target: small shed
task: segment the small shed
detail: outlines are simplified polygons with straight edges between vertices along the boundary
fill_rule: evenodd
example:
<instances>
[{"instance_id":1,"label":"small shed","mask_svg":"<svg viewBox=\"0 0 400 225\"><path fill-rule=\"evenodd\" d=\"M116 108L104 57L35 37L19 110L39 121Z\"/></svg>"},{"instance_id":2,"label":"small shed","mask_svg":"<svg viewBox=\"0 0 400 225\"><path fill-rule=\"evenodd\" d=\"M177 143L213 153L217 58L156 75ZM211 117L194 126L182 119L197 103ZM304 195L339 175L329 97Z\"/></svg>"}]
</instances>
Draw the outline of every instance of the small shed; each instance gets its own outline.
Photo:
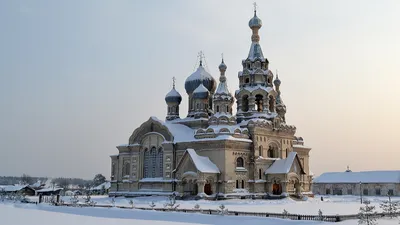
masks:
<instances>
[{"instance_id":1,"label":"small shed","mask_svg":"<svg viewBox=\"0 0 400 225\"><path fill-rule=\"evenodd\" d=\"M63 188L43 188L45 189L41 189L36 191L37 195L49 196L50 195L59 195L62 189L63 191Z\"/></svg>"},{"instance_id":2,"label":"small shed","mask_svg":"<svg viewBox=\"0 0 400 225\"><path fill-rule=\"evenodd\" d=\"M11 193L15 194L19 194L29 196L34 196L35 194L35 190L29 186L27 185L3 185L5 186L0 186L0 192L4 192L8 194L12 194Z\"/></svg>"}]
</instances>

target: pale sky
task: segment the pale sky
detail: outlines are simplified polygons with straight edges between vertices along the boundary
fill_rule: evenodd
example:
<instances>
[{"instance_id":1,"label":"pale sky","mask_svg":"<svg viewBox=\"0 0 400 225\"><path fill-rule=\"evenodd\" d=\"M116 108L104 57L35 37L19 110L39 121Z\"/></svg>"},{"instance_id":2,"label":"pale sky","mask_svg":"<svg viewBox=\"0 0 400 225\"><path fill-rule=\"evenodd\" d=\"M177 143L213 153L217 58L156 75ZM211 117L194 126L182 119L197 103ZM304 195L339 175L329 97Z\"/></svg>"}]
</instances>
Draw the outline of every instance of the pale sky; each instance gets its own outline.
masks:
<instances>
[{"instance_id":1,"label":"pale sky","mask_svg":"<svg viewBox=\"0 0 400 225\"><path fill-rule=\"evenodd\" d=\"M187 115L187 96L184 89L184 81L193 72L198 51L204 51L209 72L218 80L218 65L224 52L229 87L232 93L238 88L237 74L241 67L241 60L246 58L249 50L251 33L247 23L253 15L253 0L249 1L121 1L12 1L0 1L0 153L0 175L60 176L91 178L98 172L110 176L110 155L117 153L116 145L127 143L132 131L152 115L164 120L167 109L163 98L171 88L173 75L177 80L177 89L182 95L181 118ZM258 15L263 22L260 34L264 56L268 58L271 71L279 70L282 97L287 107L286 122L297 127L297 136L303 136L306 145L311 147L311 169L316 175L330 171L344 171L348 164L353 171L366 170L400 170L398 138L400 123L400 1L335 0L329 1L293 1L258 1Z\"/></svg>"}]
</instances>

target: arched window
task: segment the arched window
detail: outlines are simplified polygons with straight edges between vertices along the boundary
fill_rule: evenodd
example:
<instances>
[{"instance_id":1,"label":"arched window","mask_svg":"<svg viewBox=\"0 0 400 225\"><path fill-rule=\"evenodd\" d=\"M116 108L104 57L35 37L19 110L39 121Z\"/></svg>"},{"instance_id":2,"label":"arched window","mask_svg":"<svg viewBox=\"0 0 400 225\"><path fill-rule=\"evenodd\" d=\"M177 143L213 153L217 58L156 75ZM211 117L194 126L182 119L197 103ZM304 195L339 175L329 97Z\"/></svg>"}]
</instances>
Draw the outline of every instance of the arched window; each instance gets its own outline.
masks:
<instances>
[{"instance_id":1,"label":"arched window","mask_svg":"<svg viewBox=\"0 0 400 225\"><path fill-rule=\"evenodd\" d=\"M273 147L269 146L268 153L268 157L270 158L274 158L274 151Z\"/></svg>"},{"instance_id":2,"label":"arched window","mask_svg":"<svg viewBox=\"0 0 400 225\"><path fill-rule=\"evenodd\" d=\"M242 110L243 112L247 112L249 110L249 106L248 95L246 95L242 97Z\"/></svg>"},{"instance_id":3,"label":"arched window","mask_svg":"<svg viewBox=\"0 0 400 225\"><path fill-rule=\"evenodd\" d=\"M144 165L143 176L144 178L148 178L163 177L163 150L162 148L156 149L156 147L152 147L150 150L146 149L145 148L144 157Z\"/></svg>"},{"instance_id":4,"label":"arched window","mask_svg":"<svg viewBox=\"0 0 400 225\"><path fill-rule=\"evenodd\" d=\"M239 180L236 180L236 187L238 190L239 186Z\"/></svg>"},{"instance_id":5,"label":"arched window","mask_svg":"<svg viewBox=\"0 0 400 225\"><path fill-rule=\"evenodd\" d=\"M243 179L242 181L242 188L244 189L245 188L244 181Z\"/></svg>"},{"instance_id":6,"label":"arched window","mask_svg":"<svg viewBox=\"0 0 400 225\"><path fill-rule=\"evenodd\" d=\"M288 157L288 152L289 154L288 149L288 148L286 148L286 157Z\"/></svg>"},{"instance_id":7,"label":"arched window","mask_svg":"<svg viewBox=\"0 0 400 225\"><path fill-rule=\"evenodd\" d=\"M219 112L219 106L217 104L216 109L216 111Z\"/></svg>"},{"instance_id":8,"label":"arched window","mask_svg":"<svg viewBox=\"0 0 400 225\"><path fill-rule=\"evenodd\" d=\"M261 146L259 146L259 156L262 156L263 147Z\"/></svg>"},{"instance_id":9,"label":"arched window","mask_svg":"<svg viewBox=\"0 0 400 225\"><path fill-rule=\"evenodd\" d=\"M238 157L236 161L236 167L244 167L244 162L243 158L239 157Z\"/></svg>"},{"instance_id":10,"label":"arched window","mask_svg":"<svg viewBox=\"0 0 400 225\"><path fill-rule=\"evenodd\" d=\"M259 179L262 179L262 171L263 170L259 169Z\"/></svg>"},{"instance_id":11,"label":"arched window","mask_svg":"<svg viewBox=\"0 0 400 225\"><path fill-rule=\"evenodd\" d=\"M249 77L248 79L247 77L245 80L245 83L249 83L250 81Z\"/></svg>"},{"instance_id":12,"label":"arched window","mask_svg":"<svg viewBox=\"0 0 400 225\"><path fill-rule=\"evenodd\" d=\"M229 113L230 113L229 110L229 106L226 106L226 112Z\"/></svg>"},{"instance_id":13,"label":"arched window","mask_svg":"<svg viewBox=\"0 0 400 225\"><path fill-rule=\"evenodd\" d=\"M200 109L200 107L199 103L197 103L196 110Z\"/></svg>"},{"instance_id":14,"label":"arched window","mask_svg":"<svg viewBox=\"0 0 400 225\"><path fill-rule=\"evenodd\" d=\"M123 176L129 176L130 174L130 163L129 162L125 162L123 166Z\"/></svg>"}]
</instances>

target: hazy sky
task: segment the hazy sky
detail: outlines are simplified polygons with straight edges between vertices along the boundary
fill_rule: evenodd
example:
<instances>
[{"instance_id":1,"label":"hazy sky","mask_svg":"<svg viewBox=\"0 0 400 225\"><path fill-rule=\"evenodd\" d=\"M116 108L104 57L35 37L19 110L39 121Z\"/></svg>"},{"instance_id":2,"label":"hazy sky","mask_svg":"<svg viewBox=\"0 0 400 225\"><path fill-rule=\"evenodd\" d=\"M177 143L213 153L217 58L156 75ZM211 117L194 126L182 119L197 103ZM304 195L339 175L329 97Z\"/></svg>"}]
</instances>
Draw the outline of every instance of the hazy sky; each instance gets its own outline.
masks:
<instances>
[{"instance_id":1,"label":"hazy sky","mask_svg":"<svg viewBox=\"0 0 400 225\"><path fill-rule=\"evenodd\" d=\"M126 143L133 130L152 115L164 120L166 113L165 94L170 90L173 76L177 77L177 90L182 93L181 116L187 116L187 96L184 90L184 81L194 70L198 50L203 50L209 70L217 80L221 53L224 53L230 91L234 92L238 85L237 73L241 68L241 60L246 58L249 50L251 33L247 23L253 15L252 1L97 1L10 1L0 1L0 175L19 175L26 173L35 176L61 176L91 178L97 173L110 174L110 155L117 153L116 145ZM264 23L260 31L261 46L273 72L278 68L282 84L282 97L287 106L287 123L297 126L297 135L305 139L306 145L311 146L311 170L317 175L326 171L344 171L349 164L352 170L399 169L400 150L398 140L400 124L400 1L368 1L364 0L294 1L259 1L258 15Z\"/></svg>"}]
</instances>

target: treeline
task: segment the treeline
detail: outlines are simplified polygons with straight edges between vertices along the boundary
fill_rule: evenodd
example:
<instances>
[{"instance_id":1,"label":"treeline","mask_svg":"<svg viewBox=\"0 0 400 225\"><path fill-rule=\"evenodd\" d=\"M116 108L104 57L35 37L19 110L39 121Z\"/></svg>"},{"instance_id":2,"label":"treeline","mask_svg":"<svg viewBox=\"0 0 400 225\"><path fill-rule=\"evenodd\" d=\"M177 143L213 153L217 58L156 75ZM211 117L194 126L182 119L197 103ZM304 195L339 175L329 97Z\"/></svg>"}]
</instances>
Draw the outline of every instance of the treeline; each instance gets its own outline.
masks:
<instances>
[{"instance_id":1,"label":"treeline","mask_svg":"<svg viewBox=\"0 0 400 225\"><path fill-rule=\"evenodd\" d=\"M57 178L39 177L32 177L26 174L22 174L24 175L18 177L16 176L0 176L0 185L13 185L17 184L26 185L31 185L35 183L40 180L42 185L43 184L49 179L51 179L50 185L55 185L53 186L61 187L67 189L73 186L73 188L82 188L80 189L92 187L96 185L98 185L102 183L106 180L104 176L100 174L97 174L93 180L86 180L79 178L69 178L61 177Z\"/></svg>"},{"instance_id":2,"label":"treeline","mask_svg":"<svg viewBox=\"0 0 400 225\"><path fill-rule=\"evenodd\" d=\"M44 182L49 178L45 177L36 177L18 176L20 177L14 176L0 176L0 185L10 185L19 184L23 184L31 182L33 182L29 184L32 184L37 181L39 180L43 182Z\"/></svg>"}]
</instances>

